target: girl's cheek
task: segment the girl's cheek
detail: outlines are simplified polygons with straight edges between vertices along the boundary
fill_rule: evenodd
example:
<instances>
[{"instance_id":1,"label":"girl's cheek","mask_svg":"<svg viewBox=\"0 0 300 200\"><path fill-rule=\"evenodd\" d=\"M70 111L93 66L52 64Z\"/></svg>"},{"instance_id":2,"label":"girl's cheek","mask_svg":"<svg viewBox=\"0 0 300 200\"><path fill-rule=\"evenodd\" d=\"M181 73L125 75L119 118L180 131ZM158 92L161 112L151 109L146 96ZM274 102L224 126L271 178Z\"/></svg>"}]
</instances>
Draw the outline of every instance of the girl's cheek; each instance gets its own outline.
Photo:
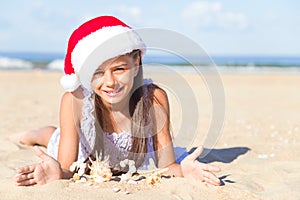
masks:
<instances>
[{"instance_id":1,"label":"girl's cheek","mask_svg":"<svg viewBox=\"0 0 300 200\"><path fill-rule=\"evenodd\" d=\"M93 90L97 89L98 88L99 88L100 83L101 85L102 79L103 78L96 78L92 80L91 85Z\"/></svg>"},{"instance_id":2,"label":"girl's cheek","mask_svg":"<svg viewBox=\"0 0 300 200\"><path fill-rule=\"evenodd\" d=\"M127 76L125 75L119 75L118 78L119 82L122 83L126 83L128 80L128 74Z\"/></svg>"},{"instance_id":3,"label":"girl's cheek","mask_svg":"<svg viewBox=\"0 0 300 200\"><path fill-rule=\"evenodd\" d=\"M119 82L124 83L126 83L134 80L134 72L132 70L128 73L126 73L118 76L118 78Z\"/></svg>"}]
</instances>

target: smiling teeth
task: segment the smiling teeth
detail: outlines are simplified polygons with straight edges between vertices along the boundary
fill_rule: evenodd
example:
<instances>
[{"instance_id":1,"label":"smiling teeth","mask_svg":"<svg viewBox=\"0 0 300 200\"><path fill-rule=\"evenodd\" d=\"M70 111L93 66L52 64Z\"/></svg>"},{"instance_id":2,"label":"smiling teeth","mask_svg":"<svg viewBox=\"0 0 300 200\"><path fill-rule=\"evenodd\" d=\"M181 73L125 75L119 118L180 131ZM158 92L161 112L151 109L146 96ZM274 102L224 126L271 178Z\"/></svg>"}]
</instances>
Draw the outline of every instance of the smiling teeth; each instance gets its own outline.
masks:
<instances>
[{"instance_id":1,"label":"smiling teeth","mask_svg":"<svg viewBox=\"0 0 300 200\"><path fill-rule=\"evenodd\" d=\"M118 95L120 91L106 91L106 94L111 97L114 97Z\"/></svg>"}]
</instances>

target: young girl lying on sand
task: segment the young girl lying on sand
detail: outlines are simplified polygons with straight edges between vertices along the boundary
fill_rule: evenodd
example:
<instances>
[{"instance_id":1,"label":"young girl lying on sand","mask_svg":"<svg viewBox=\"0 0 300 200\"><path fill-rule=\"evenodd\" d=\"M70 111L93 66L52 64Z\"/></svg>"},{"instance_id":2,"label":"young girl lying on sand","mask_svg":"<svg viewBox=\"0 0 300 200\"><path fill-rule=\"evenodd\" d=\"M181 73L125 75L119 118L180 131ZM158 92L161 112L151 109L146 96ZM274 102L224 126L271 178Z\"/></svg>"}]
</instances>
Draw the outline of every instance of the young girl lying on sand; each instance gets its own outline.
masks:
<instances>
[{"instance_id":1,"label":"young girl lying on sand","mask_svg":"<svg viewBox=\"0 0 300 200\"><path fill-rule=\"evenodd\" d=\"M65 59L65 71L66 75L62 77L61 82L67 92L62 96L60 111L60 128L46 127L14 135L9 138L28 145L38 144L47 147L47 154L37 147L33 147L36 153L43 161L40 163L23 167L17 169L16 184L22 186L45 184L53 180L70 178L74 175L69 169L72 163L78 160L85 161L88 157L95 156L97 151L100 159L109 156L109 164L114 172L118 174L119 162L127 158L134 160L137 168L146 169L149 164L149 159L152 158L158 168L168 168L167 175L190 178L214 185L220 185L220 181L213 173L221 170L217 167L198 162L197 158L204 148L199 147L191 154L184 158L180 164L176 163L170 131L169 106L168 99L165 91L149 81L143 80L142 56L147 48L139 35L130 27L112 16L101 16L86 22L73 32L69 40L67 53Z\"/></svg>"}]
</instances>

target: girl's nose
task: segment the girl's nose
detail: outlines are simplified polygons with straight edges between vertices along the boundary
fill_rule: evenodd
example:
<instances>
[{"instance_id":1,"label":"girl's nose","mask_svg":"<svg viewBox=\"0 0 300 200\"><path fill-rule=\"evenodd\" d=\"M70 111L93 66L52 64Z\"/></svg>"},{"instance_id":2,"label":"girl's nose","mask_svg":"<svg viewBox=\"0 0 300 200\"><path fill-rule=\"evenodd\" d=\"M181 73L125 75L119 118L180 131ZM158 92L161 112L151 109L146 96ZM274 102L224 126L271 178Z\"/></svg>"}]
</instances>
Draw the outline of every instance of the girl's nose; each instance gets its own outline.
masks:
<instances>
[{"instance_id":1,"label":"girl's nose","mask_svg":"<svg viewBox=\"0 0 300 200\"><path fill-rule=\"evenodd\" d=\"M112 72L111 71L107 70L104 75L104 84L109 87L113 87L115 83L115 78Z\"/></svg>"}]
</instances>

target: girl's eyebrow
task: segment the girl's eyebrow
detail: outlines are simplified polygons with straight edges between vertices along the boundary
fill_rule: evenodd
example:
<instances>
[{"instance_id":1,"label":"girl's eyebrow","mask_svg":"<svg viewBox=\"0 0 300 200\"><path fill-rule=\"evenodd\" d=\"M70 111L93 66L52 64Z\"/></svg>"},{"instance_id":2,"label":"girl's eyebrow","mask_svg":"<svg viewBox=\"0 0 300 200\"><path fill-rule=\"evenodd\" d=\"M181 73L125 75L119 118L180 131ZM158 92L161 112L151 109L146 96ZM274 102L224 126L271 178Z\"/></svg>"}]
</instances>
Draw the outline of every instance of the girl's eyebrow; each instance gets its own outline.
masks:
<instances>
[{"instance_id":1,"label":"girl's eyebrow","mask_svg":"<svg viewBox=\"0 0 300 200\"><path fill-rule=\"evenodd\" d=\"M125 63L119 63L121 64L114 65L110 68L115 68L123 66L127 66L129 64ZM95 73L101 71L105 71L105 69L99 68L95 70Z\"/></svg>"},{"instance_id":2,"label":"girl's eyebrow","mask_svg":"<svg viewBox=\"0 0 300 200\"><path fill-rule=\"evenodd\" d=\"M95 70L95 73L103 71L103 70L99 68Z\"/></svg>"},{"instance_id":3,"label":"girl's eyebrow","mask_svg":"<svg viewBox=\"0 0 300 200\"><path fill-rule=\"evenodd\" d=\"M122 63L118 64L111 67L115 68L123 66L127 66L127 63Z\"/></svg>"}]
</instances>

